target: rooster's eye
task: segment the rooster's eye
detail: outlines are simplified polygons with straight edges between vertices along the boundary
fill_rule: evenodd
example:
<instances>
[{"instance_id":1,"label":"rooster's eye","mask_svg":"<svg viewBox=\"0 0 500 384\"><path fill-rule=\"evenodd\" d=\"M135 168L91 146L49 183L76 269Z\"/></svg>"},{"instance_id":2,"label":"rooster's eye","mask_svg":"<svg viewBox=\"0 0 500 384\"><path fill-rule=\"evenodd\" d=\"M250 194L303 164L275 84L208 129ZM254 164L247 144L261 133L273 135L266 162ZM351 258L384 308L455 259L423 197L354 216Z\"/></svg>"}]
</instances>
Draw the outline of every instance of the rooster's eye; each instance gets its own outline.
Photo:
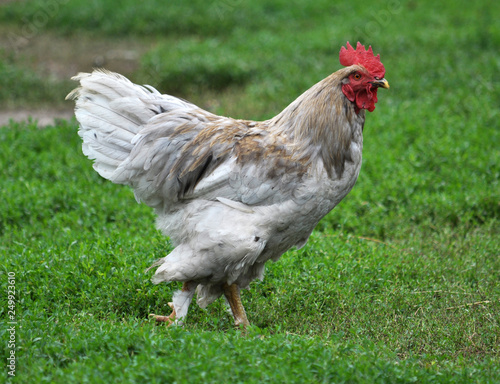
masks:
<instances>
[{"instance_id":1,"label":"rooster's eye","mask_svg":"<svg viewBox=\"0 0 500 384\"><path fill-rule=\"evenodd\" d=\"M354 79L358 80L361 79L361 74L357 73L354 74Z\"/></svg>"}]
</instances>

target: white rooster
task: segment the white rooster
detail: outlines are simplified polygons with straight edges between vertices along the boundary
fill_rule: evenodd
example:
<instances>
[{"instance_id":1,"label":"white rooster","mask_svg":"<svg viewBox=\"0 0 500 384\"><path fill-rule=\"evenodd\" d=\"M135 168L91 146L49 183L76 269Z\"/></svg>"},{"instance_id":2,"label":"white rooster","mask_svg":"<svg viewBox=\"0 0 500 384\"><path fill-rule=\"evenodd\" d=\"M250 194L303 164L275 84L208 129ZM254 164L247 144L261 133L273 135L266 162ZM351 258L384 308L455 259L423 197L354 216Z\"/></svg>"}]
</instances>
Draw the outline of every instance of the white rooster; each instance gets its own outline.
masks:
<instances>
[{"instance_id":1,"label":"white rooster","mask_svg":"<svg viewBox=\"0 0 500 384\"><path fill-rule=\"evenodd\" d=\"M365 110L374 111L378 87L389 88L380 58L359 43L355 49L348 44L340 50L340 63L346 67L332 74L305 92L274 118L260 122L234 119L215 115L176 97L161 94L152 87L135 85L119 74L98 70L90 74L82 73L73 78L81 85L67 96L76 100L75 114L79 122L84 154L94 161L94 168L103 177L113 182L132 186L137 200L155 209L158 228L169 237L175 247L173 251L153 264L157 268L153 278L154 283L177 281L184 282L182 290L175 293L171 305L173 312L168 316L152 315L159 321L174 322L184 318L196 290L199 306L205 307L223 294L229 303L236 325L246 327L249 323L240 298L240 288L248 288L250 282L263 276L265 263L269 260L275 261L292 246L302 247L319 221L345 197L355 184L361 165Z\"/></svg>"}]
</instances>

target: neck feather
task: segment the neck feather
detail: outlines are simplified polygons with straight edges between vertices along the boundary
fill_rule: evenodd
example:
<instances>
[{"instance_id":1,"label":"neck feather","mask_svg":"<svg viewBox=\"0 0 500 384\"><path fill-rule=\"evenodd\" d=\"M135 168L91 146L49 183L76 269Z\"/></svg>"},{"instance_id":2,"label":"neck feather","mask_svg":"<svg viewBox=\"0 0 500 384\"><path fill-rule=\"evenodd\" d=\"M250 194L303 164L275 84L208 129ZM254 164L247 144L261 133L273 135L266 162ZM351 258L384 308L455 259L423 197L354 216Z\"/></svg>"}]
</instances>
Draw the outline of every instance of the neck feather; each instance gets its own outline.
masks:
<instances>
[{"instance_id":1,"label":"neck feather","mask_svg":"<svg viewBox=\"0 0 500 384\"><path fill-rule=\"evenodd\" d=\"M352 66L338 71L318 83L305 92L274 118L269 121L270 125L275 132L289 138L296 147L298 157L307 157L314 161L320 158L330 178L335 174L339 179L342 175L346 161L352 161L351 154L351 143L355 142L362 146L362 133L365 117L364 110L356 113L354 104L346 98L341 89L343 79L355 70L357 66Z\"/></svg>"}]
</instances>

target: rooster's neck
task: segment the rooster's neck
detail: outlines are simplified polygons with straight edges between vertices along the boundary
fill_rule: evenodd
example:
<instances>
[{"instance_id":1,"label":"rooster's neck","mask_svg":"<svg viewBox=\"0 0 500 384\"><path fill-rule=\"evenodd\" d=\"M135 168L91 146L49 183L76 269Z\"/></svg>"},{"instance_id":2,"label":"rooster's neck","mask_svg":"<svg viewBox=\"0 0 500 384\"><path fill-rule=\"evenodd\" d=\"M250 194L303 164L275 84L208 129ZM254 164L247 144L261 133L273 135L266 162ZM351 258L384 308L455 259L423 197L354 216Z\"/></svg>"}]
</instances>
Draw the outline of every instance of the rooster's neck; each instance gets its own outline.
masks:
<instances>
[{"instance_id":1,"label":"rooster's neck","mask_svg":"<svg viewBox=\"0 0 500 384\"><path fill-rule=\"evenodd\" d=\"M341 78L337 72L318 83L301 95L278 115L269 121L271 129L278 134L286 136L290 140L301 155L314 161L321 159L326 170L330 177L341 178L344 170L345 162L353 161L351 147L354 142L360 150L362 146L362 132L365 119L364 109L356 113L354 104L345 97L341 90Z\"/></svg>"}]
</instances>

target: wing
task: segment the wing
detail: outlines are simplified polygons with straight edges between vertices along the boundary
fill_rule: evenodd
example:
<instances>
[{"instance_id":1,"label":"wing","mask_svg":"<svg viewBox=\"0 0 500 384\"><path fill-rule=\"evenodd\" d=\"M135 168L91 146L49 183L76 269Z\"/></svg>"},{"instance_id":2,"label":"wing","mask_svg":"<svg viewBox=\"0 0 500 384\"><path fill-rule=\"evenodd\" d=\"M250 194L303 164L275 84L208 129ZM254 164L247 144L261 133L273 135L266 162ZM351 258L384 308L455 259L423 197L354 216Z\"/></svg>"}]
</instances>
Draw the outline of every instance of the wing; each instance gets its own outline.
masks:
<instances>
[{"instance_id":1,"label":"wing","mask_svg":"<svg viewBox=\"0 0 500 384\"><path fill-rule=\"evenodd\" d=\"M134 146L129 156L116 170L112 181L132 185L136 198L157 209L168 210L177 202L195 199L218 200L234 208L249 209L244 207L260 204L271 204L285 200L294 194L309 166L309 158L305 156L295 156L281 136L273 135L267 128L265 124L217 116L200 109L189 111L176 111L158 115L152 118L137 135L132 142Z\"/></svg>"}]
</instances>

